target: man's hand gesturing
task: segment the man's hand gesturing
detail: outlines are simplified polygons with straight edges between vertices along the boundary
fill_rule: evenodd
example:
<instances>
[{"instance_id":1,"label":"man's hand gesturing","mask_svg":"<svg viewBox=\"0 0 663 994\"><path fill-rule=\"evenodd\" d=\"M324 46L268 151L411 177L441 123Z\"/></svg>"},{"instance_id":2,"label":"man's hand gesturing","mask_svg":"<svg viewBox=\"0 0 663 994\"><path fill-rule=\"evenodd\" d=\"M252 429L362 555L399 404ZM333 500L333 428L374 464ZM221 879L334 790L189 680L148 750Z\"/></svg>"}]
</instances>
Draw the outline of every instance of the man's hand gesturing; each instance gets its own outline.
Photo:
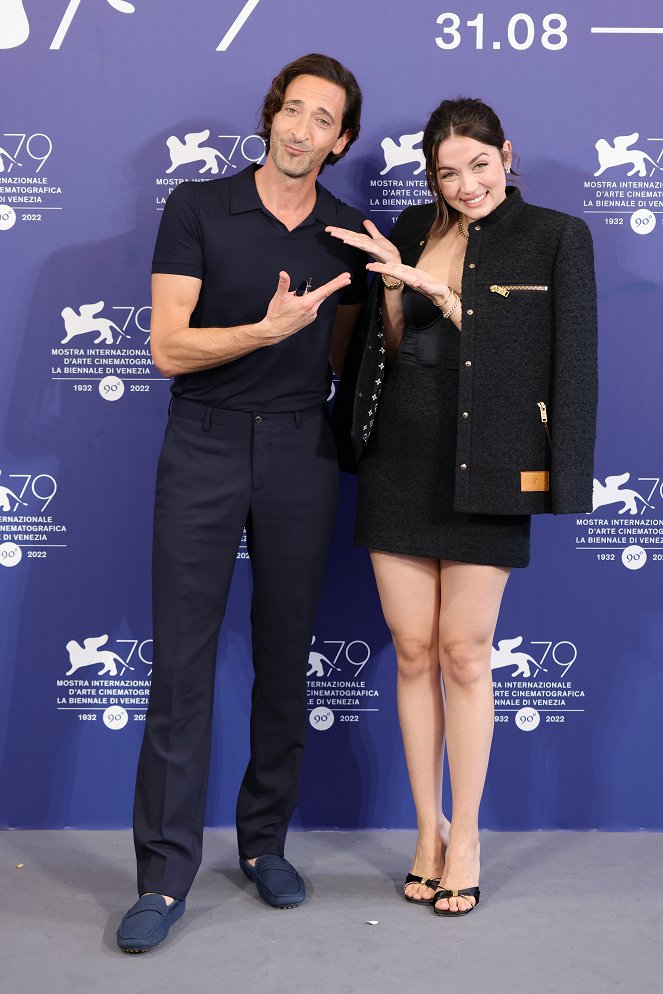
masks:
<instances>
[{"instance_id":1,"label":"man's hand gesturing","mask_svg":"<svg viewBox=\"0 0 663 994\"><path fill-rule=\"evenodd\" d=\"M315 321L320 306L332 294L351 284L350 274L346 272L325 284L300 296L290 290L290 279L289 274L281 270L276 291L269 304L265 317L259 324L260 329L264 332L269 344L273 344L283 340Z\"/></svg>"}]
</instances>

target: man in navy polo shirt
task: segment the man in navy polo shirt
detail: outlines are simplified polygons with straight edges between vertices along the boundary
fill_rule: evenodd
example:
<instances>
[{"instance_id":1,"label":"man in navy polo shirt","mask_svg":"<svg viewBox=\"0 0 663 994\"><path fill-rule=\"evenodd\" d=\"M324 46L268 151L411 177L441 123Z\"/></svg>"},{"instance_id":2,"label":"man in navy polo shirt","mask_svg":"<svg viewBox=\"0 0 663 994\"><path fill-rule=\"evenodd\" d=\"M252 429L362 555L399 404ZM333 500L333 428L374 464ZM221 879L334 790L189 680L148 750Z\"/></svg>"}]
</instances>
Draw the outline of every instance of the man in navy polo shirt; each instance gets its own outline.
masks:
<instances>
[{"instance_id":1,"label":"man in navy polo shirt","mask_svg":"<svg viewBox=\"0 0 663 994\"><path fill-rule=\"evenodd\" d=\"M328 225L362 230L362 217L315 182L322 168L343 156L359 133L361 93L353 75L331 57L310 54L285 67L274 80L263 107L262 126L268 149L265 164L219 180L179 185L167 200L153 259L152 353L158 369L173 380L170 416L158 467L154 529L153 578L154 663L150 701L137 775L134 822L140 900L123 916L117 942L125 952L143 952L160 943L184 910L186 897L201 860L217 641L242 530L246 528L254 585L251 613L254 672L251 718L251 755L236 804L240 865L267 904L282 908L298 906L305 898L304 881L283 855L287 826L298 800L300 767L307 725L306 668L337 503L338 465L326 414L330 358L337 370L367 288L362 254L325 235Z\"/></svg>"}]
</instances>

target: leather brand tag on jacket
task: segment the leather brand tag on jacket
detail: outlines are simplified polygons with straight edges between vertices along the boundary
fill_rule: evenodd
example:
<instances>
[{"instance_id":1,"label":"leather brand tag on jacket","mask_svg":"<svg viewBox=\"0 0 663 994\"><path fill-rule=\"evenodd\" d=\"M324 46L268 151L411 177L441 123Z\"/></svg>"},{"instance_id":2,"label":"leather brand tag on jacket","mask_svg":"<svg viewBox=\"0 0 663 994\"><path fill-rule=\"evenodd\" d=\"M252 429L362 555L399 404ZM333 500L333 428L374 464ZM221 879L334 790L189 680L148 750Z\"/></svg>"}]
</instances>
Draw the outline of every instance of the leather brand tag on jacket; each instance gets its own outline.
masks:
<instances>
[{"instance_id":1,"label":"leather brand tag on jacket","mask_svg":"<svg viewBox=\"0 0 663 994\"><path fill-rule=\"evenodd\" d=\"M521 492L532 492L549 491L549 471L522 471L520 475L521 481Z\"/></svg>"}]
</instances>

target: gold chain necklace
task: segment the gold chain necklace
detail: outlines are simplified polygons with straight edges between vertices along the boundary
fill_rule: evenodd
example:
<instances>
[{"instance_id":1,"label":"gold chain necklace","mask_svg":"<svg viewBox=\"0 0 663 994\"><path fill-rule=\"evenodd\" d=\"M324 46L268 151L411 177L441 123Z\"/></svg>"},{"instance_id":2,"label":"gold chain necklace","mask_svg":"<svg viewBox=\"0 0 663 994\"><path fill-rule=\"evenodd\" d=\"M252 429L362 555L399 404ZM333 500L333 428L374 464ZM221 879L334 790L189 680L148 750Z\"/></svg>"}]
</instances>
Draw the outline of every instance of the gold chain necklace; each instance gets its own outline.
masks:
<instances>
[{"instance_id":1,"label":"gold chain necklace","mask_svg":"<svg viewBox=\"0 0 663 994\"><path fill-rule=\"evenodd\" d=\"M459 212L457 220L457 226L459 231L461 235L466 241L469 240L469 233L465 230L463 226L462 216Z\"/></svg>"}]
</instances>

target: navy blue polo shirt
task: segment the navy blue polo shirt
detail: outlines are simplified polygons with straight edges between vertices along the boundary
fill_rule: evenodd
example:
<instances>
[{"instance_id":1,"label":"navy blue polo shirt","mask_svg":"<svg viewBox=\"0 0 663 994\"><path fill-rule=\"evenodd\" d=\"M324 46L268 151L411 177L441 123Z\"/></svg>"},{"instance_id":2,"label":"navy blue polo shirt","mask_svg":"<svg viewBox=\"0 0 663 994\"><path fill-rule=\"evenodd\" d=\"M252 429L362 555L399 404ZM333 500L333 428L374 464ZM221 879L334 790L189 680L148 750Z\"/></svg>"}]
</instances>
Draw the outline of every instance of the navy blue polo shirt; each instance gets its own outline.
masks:
<instances>
[{"instance_id":1,"label":"navy blue polo shirt","mask_svg":"<svg viewBox=\"0 0 663 994\"><path fill-rule=\"evenodd\" d=\"M289 273L292 289L309 276L314 289L346 271L352 274L352 285L328 298L319 308L316 321L284 340L208 370L175 376L171 389L172 395L231 410L279 413L302 410L326 399L329 391L329 344L337 305L361 302L366 294L366 256L325 233L327 224L363 231L361 213L340 201L317 183L314 211L292 232L262 205L255 183L255 165L230 177L206 182L180 184L168 198L157 237L151 272L190 276L203 280L200 295L190 320L191 327L230 327L261 321L277 286L279 270Z\"/></svg>"}]
</instances>

